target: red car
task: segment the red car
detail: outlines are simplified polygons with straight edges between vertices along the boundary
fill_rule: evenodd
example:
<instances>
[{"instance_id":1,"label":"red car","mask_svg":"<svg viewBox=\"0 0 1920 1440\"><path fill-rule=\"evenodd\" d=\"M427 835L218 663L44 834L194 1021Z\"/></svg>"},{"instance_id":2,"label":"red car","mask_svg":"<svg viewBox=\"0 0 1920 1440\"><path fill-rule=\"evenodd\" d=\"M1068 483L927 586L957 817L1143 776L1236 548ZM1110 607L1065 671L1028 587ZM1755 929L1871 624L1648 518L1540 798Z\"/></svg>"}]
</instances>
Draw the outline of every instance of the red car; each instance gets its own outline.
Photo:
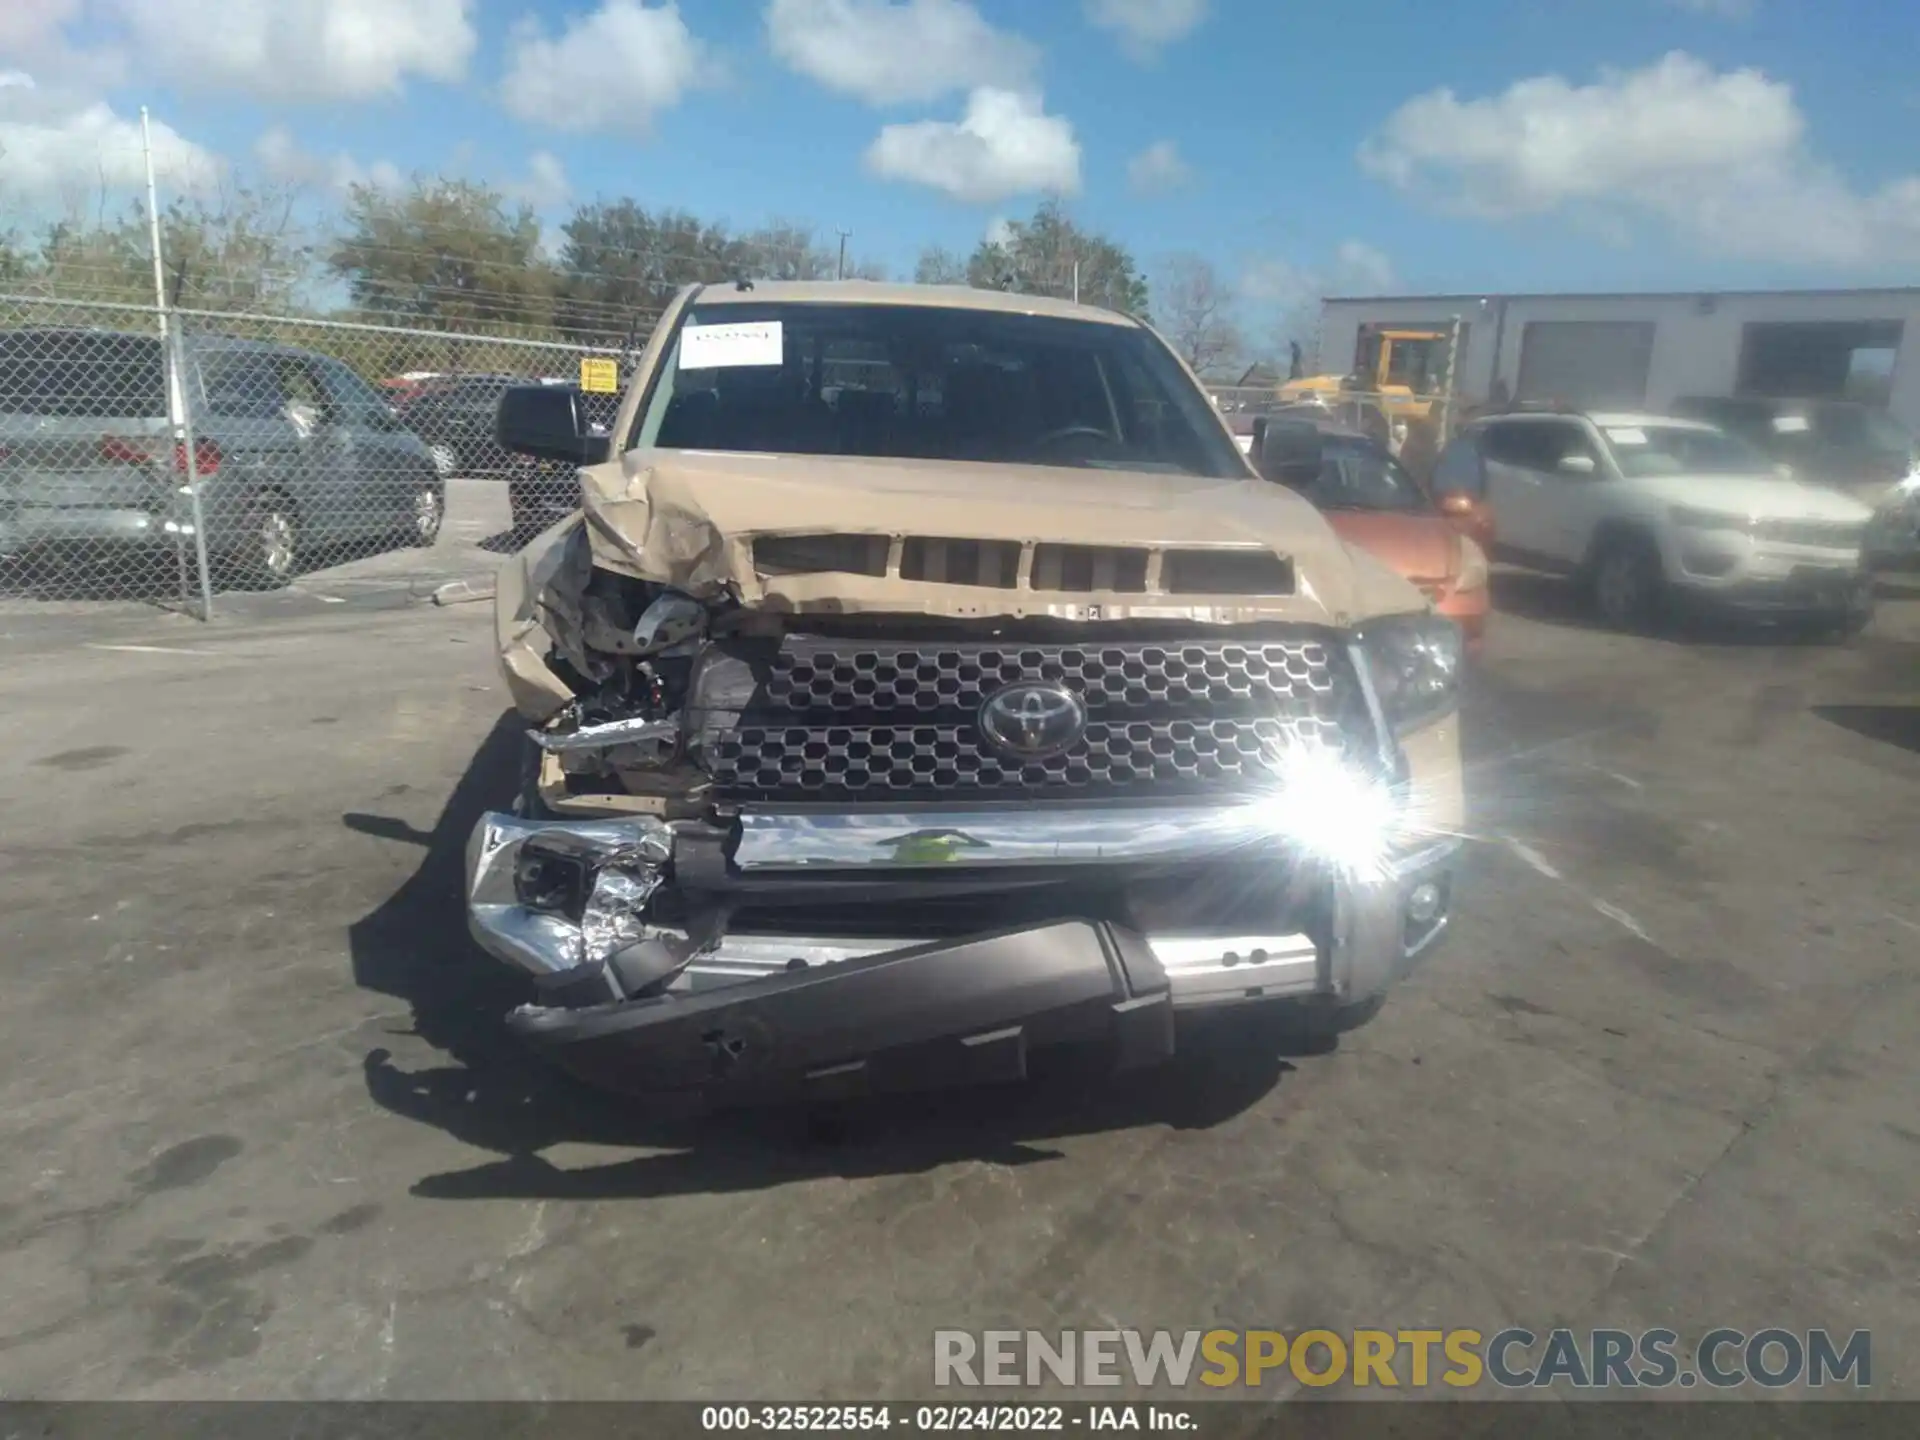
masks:
<instances>
[{"instance_id":1,"label":"red car","mask_svg":"<svg viewBox=\"0 0 1920 1440\"><path fill-rule=\"evenodd\" d=\"M1486 546L1491 540L1490 516L1468 496L1450 496L1440 503L1375 439L1327 421L1290 415L1285 418L1261 417L1254 422L1250 457L1263 477L1297 490L1317 506L1342 538L1386 562L1428 596L1437 610L1461 625L1470 655L1480 649L1490 608Z\"/></svg>"}]
</instances>

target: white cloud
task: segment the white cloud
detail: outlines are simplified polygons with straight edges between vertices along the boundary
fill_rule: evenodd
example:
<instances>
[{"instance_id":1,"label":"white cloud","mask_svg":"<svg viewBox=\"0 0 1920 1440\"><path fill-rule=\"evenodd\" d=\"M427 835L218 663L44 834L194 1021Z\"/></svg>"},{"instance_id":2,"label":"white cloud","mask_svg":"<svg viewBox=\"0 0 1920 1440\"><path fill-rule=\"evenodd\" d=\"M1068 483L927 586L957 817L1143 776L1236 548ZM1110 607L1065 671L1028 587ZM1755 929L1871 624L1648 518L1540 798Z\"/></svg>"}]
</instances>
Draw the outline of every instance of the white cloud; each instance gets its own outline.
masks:
<instances>
[{"instance_id":1,"label":"white cloud","mask_svg":"<svg viewBox=\"0 0 1920 1440\"><path fill-rule=\"evenodd\" d=\"M7 0L0 7L0 53L15 55L35 50L54 41L62 26L78 16L82 0Z\"/></svg>"},{"instance_id":2,"label":"white cloud","mask_svg":"<svg viewBox=\"0 0 1920 1440\"><path fill-rule=\"evenodd\" d=\"M1090 23L1117 34L1123 48L1138 60L1149 58L1162 47L1183 37L1197 27L1206 17L1209 0L1083 0L1084 10Z\"/></svg>"},{"instance_id":3,"label":"white cloud","mask_svg":"<svg viewBox=\"0 0 1920 1440\"><path fill-rule=\"evenodd\" d=\"M514 29L514 56L501 86L505 106L519 118L563 132L620 131L635 135L649 134L655 114L678 104L690 90L707 81L711 71L705 46L689 31L675 3L649 6L636 0L606 0L600 8L584 16L569 17L559 37L549 38L538 20L528 16Z\"/></svg>"},{"instance_id":4,"label":"white cloud","mask_svg":"<svg viewBox=\"0 0 1920 1440\"><path fill-rule=\"evenodd\" d=\"M357 185L369 185L379 190L396 191L404 187L405 179L397 166L386 159L363 165L344 152L328 157L307 152L284 126L274 126L259 136L253 148L254 158L269 179L292 185L319 185L342 193Z\"/></svg>"},{"instance_id":5,"label":"white cloud","mask_svg":"<svg viewBox=\"0 0 1920 1440\"><path fill-rule=\"evenodd\" d=\"M1037 70L1039 50L1031 41L993 27L966 0L769 0L765 18L770 49L786 66L832 89L875 105L930 102L952 93L983 87L1023 87Z\"/></svg>"},{"instance_id":6,"label":"white cloud","mask_svg":"<svg viewBox=\"0 0 1920 1440\"><path fill-rule=\"evenodd\" d=\"M997 216L989 222L983 234L984 243L996 246L1004 246L1011 243L1015 234L1012 221L1007 216Z\"/></svg>"},{"instance_id":7,"label":"white cloud","mask_svg":"<svg viewBox=\"0 0 1920 1440\"><path fill-rule=\"evenodd\" d=\"M573 191L561 160L548 151L540 150L531 155L526 176L505 186L505 193L511 198L522 201L538 210L548 210L565 203Z\"/></svg>"},{"instance_id":8,"label":"white cloud","mask_svg":"<svg viewBox=\"0 0 1920 1440\"><path fill-rule=\"evenodd\" d=\"M1719 71L1678 51L1637 71L1605 70L1594 83L1577 87L1558 75L1524 79L1497 96L1463 100L1446 88L1418 96L1401 106L1360 149L1361 165L1379 179L1454 212L1494 219L1564 212L1604 231L1621 231L1635 220L1658 219L1703 250L1720 255L1849 266L1920 260L1920 174L1897 178L1864 193L1812 152L1791 87L1754 70Z\"/></svg>"},{"instance_id":9,"label":"white cloud","mask_svg":"<svg viewBox=\"0 0 1920 1440\"><path fill-rule=\"evenodd\" d=\"M478 40L469 15L470 0L246 0L101 0L100 9L119 18L143 64L150 62L201 87L227 87L276 101L365 99L399 92L409 77L446 82L461 79Z\"/></svg>"},{"instance_id":10,"label":"white cloud","mask_svg":"<svg viewBox=\"0 0 1920 1440\"><path fill-rule=\"evenodd\" d=\"M1042 191L1077 192L1080 184L1080 146L1067 119L1046 115L1039 95L981 87L971 93L959 122L923 121L885 126L866 153L867 168L882 178L922 184L969 203L995 203L1017 194Z\"/></svg>"},{"instance_id":11,"label":"white cloud","mask_svg":"<svg viewBox=\"0 0 1920 1440\"><path fill-rule=\"evenodd\" d=\"M81 13L81 0L8 0L0 9L0 53L10 56L36 50L60 34L60 27Z\"/></svg>"},{"instance_id":12,"label":"white cloud","mask_svg":"<svg viewBox=\"0 0 1920 1440\"><path fill-rule=\"evenodd\" d=\"M1758 8L1758 0L1667 0L1672 7L1692 13L1713 18L1741 21L1752 18Z\"/></svg>"},{"instance_id":13,"label":"white cloud","mask_svg":"<svg viewBox=\"0 0 1920 1440\"><path fill-rule=\"evenodd\" d=\"M143 136L139 119L122 116L105 103L43 104L30 86L0 89L0 154L5 155L5 191L34 205L58 204L98 196L100 192L134 192L144 186ZM150 124L155 173L169 194L209 189L219 180L223 165L214 153L157 120Z\"/></svg>"},{"instance_id":14,"label":"white cloud","mask_svg":"<svg viewBox=\"0 0 1920 1440\"><path fill-rule=\"evenodd\" d=\"M1309 267L1283 258L1269 257L1248 265L1238 282L1241 295L1251 303L1284 312L1313 304L1329 294L1379 294L1396 288L1396 276L1389 257L1377 247L1356 239L1345 240L1337 247L1330 265Z\"/></svg>"},{"instance_id":15,"label":"white cloud","mask_svg":"<svg viewBox=\"0 0 1920 1440\"><path fill-rule=\"evenodd\" d=\"M1358 240L1350 239L1343 242L1336 251L1334 275L1339 288L1350 290L1363 290L1377 293L1391 289L1396 281L1395 271L1388 256L1378 248Z\"/></svg>"},{"instance_id":16,"label":"white cloud","mask_svg":"<svg viewBox=\"0 0 1920 1440\"><path fill-rule=\"evenodd\" d=\"M1128 178L1130 186L1136 193L1144 195L1161 194L1179 188L1191 178L1191 168L1180 154L1176 144L1170 140L1162 140L1151 145L1131 158L1128 164Z\"/></svg>"}]
</instances>

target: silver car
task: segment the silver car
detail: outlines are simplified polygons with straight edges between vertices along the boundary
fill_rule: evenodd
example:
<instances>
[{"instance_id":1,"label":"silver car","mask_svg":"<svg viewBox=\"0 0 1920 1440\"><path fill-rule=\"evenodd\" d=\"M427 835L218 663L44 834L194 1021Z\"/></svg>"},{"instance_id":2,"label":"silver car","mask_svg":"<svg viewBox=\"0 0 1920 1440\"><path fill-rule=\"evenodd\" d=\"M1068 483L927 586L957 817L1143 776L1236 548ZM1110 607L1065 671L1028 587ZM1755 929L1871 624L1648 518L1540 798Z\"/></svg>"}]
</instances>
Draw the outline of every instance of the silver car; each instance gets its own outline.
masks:
<instances>
[{"instance_id":1,"label":"silver car","mask_svg":"<svg viewBox=\"0 0 1920 1440\"><path fill-rule=\"evenodd\" d=\"M428 546L438 537L446 492L425 445L404 427L387 401L337 359L289 347L225 337L195 336L183 341L182 399L194 425L193 456L174 441L161 342L154 336L100 330L18 329L0 332L0 556L27 557L52 553L170 553L195 526L188 481L197 477L209 559L226 580L269 587L283 585L328 546L371 541Z\"/></svg>"}]
</instances>

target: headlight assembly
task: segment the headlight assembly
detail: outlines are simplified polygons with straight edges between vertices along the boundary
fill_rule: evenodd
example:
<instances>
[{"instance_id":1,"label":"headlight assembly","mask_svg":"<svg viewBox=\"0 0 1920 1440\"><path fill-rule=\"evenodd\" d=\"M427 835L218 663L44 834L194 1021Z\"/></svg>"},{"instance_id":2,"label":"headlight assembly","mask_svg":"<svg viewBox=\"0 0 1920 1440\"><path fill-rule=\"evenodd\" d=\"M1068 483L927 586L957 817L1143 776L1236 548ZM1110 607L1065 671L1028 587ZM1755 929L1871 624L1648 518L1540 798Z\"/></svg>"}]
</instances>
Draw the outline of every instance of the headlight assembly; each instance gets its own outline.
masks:
<instances>
[{"instance_id":1,"label":"headlight assembly","mask_svg":"<svg viewBox=\"0 0 1920 1440\"><path fill-rule=\"evenodd\" d=\"M1463 633L1453 621L1440 615L1421 614L1390 617L1365 624L1357 639L1384 718L1397 734L1416 729L1452 711L1456 707L1463 650Z\"/></svg>"}]
</instances>

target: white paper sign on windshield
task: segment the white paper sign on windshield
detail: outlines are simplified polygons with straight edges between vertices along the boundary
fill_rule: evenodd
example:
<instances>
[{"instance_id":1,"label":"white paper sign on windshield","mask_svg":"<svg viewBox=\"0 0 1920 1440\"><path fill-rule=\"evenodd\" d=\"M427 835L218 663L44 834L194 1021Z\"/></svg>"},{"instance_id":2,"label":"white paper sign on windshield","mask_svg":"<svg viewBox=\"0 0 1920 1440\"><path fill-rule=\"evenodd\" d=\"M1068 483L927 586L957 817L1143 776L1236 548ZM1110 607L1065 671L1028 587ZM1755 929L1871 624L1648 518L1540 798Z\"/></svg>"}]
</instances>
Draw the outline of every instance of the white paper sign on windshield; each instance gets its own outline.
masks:
<instances>
[{"instance_id":1,"label":"white paper sign on windshield","mask_svg":"<svg viewBox=\"0 0 1920 1440\"><path fill-rule=\"evenodd\" d=\"M1771 427L1776 433L1789 434L1807 432L1810 428L1809 420L1805 416L1788 414L1773 417Z\"/></svg>"},{"instance_id":2,"label":"white paper sign on windshield","mask_svg":"<svg viewBox=\"0 0 1920 1440\"><path fill-rule=\"evenodd\" d=\"M1605 433L1612 443L1625 446L1644 445L1649 443L1644 430L1636 427L1619 427L1617 428L1608 428Z\"/></svg>"},{"instance_id":3,"label":"white paper sign on windshield","mask_svg":"<svg viewBox=\"0 0 1920 1440\"><path fill-rule=\"evenodd\" d=\"M686 326L681 332L679 343L679 368L686 370L780 365L783 361L783 322L775 321Z\"/></svg>"}]
</instances>

